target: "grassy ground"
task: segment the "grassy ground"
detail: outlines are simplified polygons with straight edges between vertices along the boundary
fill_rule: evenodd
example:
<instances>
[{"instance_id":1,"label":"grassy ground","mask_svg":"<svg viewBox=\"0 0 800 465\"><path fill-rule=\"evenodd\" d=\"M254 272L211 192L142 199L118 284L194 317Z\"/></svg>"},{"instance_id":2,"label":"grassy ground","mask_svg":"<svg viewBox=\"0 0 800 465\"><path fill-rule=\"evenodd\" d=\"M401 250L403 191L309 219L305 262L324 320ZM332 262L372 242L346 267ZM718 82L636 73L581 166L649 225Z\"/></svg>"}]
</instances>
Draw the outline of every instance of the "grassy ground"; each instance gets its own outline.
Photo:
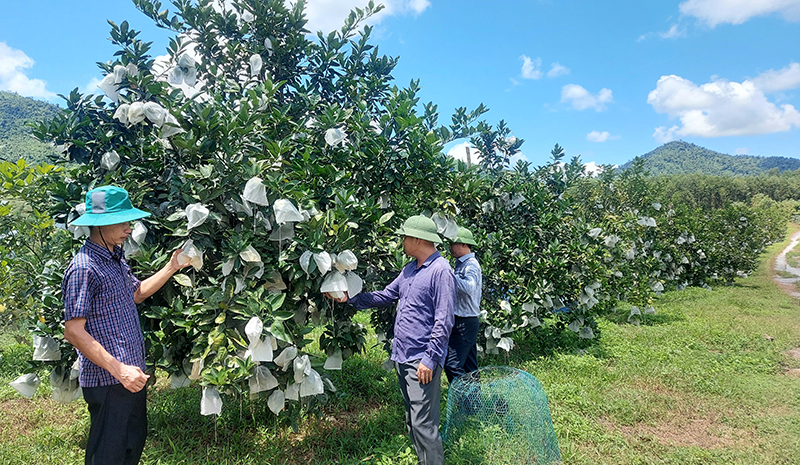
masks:
<instances>
[{"instance_id":1,"label":"grassy ground","mask_svg":"<svg viewBox=\"0 0 800 465\"><path fill-rule=\"evenodd\" d=\"M779 290L769 277L770 267L766 260L757 272L731 286L666 293L656 301L657 312L641 326L626 324L627 309L601 320L602 340L584 350L562 350L548 356L537 356L531 345L522 340L510 356L481 360L481 365L498 364L514 366L538 377L547 393L564 464L797 464L800 456L800 375L800 317L800 304ZM296 431L267 413L266 403L227 404L218 420L199 415L199 388L168 390L164 379L149 394L150 433L143 460L147 464L414 464L415 458L403 427L402 403L394 376L379 368L385 355L377 348L347 360L335 381L339 391L320 415L306 417ZM25 463L48 464L81 463L89 420L82 401L64 405L51 401L46 379L33 400L20 398L7 384L17 376L32 350L9 334L0 334L0 465ZM474 449L464 450L461 443L447 449L447 463L514 463ZM768 256L774 257L786 244L772 246Z\"/></svg>"}]
</instances>

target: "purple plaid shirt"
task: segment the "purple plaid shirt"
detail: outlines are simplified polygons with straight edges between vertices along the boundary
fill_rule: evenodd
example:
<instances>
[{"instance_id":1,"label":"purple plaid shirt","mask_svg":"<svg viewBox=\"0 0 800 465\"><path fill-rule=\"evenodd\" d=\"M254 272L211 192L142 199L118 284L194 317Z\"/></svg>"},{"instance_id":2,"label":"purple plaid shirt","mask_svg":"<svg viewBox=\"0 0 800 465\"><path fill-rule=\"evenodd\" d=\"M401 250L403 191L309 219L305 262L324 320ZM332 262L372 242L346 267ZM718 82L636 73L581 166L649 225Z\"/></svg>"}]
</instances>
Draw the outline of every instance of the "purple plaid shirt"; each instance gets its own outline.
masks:
<instances>
[{"instance_id":1,"label":"purple plaid shirt","mask_svg":"<svg viewBox=\"0 0 800 465\"><path fill-rule=\"evenodd\" d=\"M140 284L125 261L121 247L115 247L114 255L103 247L88 239L65 271L62 287L65 309L65 321L75 318L86 318L85 329L108 353L121 362L145 370L144 341L133 295ZM94 387L120 384L108 371L97 366L78 351L80 371L79 382L82 387Z\"/></svg>"},{"instance_id":2,"label":"purple plaid shirt","mask_svg":"<svg viewBox=\"0 0 800 465\"><path fill-rule=\"evenodd\" d=\"M393 344L391 360L402 363L418 360L428 368L435 369L437 365L443 366L451 330L454 323L454 310L456 299L456 287L454 273L449 263L437 251L428 258L422 266L418 268L416 259L405 266L397 277L384 290L356 295L347 302L360 309L386 306L398 302L394 330L395 336Z\"/></svg>"}]
</instances>

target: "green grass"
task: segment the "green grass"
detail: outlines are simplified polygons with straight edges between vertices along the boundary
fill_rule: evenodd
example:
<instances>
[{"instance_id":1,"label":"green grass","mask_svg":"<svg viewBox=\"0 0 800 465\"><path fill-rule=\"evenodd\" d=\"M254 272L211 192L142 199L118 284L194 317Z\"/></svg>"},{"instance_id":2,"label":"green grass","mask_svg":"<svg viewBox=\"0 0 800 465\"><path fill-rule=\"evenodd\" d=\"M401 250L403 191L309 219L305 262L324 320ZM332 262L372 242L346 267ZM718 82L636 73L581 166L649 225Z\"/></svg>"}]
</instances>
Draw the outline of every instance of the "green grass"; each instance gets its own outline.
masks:
<instances>
[{"instance_id":1,"label":"green grass","mask_svg":"<svg viewBox=\"0 0 800 465\"><path fill-rule=\"evenodd\" d=\"M481 365L511 365L538 377L547 393L564 464L796 464L800 455L800 380L786 373L800 367L800 360L789 357L785 352L800 347L800 304L779 290L769 277L770 263L766 260L755 274L730 286L666 293L656 301L656 312L640 326L628 325L624 309L600 320L601 339L596 343L539 356L538 342L521 341L510 355L481 359ZM394 375L379 368L386 355L376 347L349 359L333 378L338 390L319 414L306 414L295 430L284 420L277 420L268 412L265 402L228 400L219 419L199 415L200 391L195 387L169 391L163 378L149 394L149 435L142 464L415 464L416 459L404 430L402 402ZM0 465L26 463L49 464L81 463L89 421L82 401L64 405L50 401L47 378L33 399L21 399L8 385L21 371L32 350L8 333L0 335ZM500 447L502 432L488 431L484 435L498 441L479 441L473 436L466 436L446 449L448 464L514 463L516 450ZM774 245L767 254L773 258L787 243ZM359 321L367 322L367 314L358 314Z\"/></svg>"},{"instance_id":2,"label":"green grass","mask_svg":"<svg viewBox=\"0 0 800 465\"><path fill-rule=\"evenodd\" d=\"M786 254L786 260L788 265L794 267L800 267L800 250L794 249Z\"/></svg>"}]
</instances>

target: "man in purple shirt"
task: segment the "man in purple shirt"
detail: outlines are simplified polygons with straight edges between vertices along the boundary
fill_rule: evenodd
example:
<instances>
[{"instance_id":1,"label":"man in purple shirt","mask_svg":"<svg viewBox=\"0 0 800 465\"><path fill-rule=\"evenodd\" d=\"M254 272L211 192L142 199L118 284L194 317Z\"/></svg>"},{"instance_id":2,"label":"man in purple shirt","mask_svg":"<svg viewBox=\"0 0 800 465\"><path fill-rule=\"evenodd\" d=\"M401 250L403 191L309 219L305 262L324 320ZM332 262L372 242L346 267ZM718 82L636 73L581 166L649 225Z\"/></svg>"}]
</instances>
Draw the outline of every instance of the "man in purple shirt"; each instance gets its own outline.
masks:
<instances>
[{"instance_id":1,"label":"man in purple shirt","mask_svg":"<svg viewBox=\"0 0 800 465\"><path fill-rule=\"evenodd\" d=\"M153 276L143 281L134 277L123 256L121 245L131 233L130 222L151 215L132 207L126 190L113 186L105 186L89 191L86 196L86 213L70 224L77 226L91 226L90 236L65 271L62 287L65 309L65 337L79 352L79 382L90 413L91 423L85 458L86 465L109 464L137 464L144 446L147 428L146 413L146 384L144 342L136 306L163 286L172 275L185 265L179 265L177 259L180 249L174 252L170 261Z\"/></svg>"},{"instance_id":2,"label":"man in purple shirt","mask_svg":"<svg viewBox=\"0 0 800 465\"><path fill-rule=\"evenodd\" d=\"M397 306L391 359L394 363L405 405L405 422L420 463L424 465L444 465L443 445L439 431L441 386L440 381L447 351L448 340L453 326L456 297L456 287L454 273L448 261L441 256L434 245L441 242L436 226L432 220L423 216L411 216L396 233L403 236L404 253L416 259L403 268L399 275L383 290L334 300L348 303L360 309L386 306L396 302Z\"/></svg>"}]
</instances>

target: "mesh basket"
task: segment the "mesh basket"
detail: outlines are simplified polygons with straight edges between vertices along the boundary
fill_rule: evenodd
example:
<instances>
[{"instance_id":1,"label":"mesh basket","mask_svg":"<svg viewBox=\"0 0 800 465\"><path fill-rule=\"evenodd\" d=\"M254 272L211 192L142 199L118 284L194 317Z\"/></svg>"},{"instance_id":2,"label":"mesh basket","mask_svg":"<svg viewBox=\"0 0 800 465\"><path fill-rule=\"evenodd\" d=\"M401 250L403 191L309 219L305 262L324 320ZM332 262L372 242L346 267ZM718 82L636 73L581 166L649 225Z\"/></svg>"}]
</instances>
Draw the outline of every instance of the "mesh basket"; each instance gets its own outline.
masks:
<instances>
[{"instance_id":1,"label":"mesh basket","mask_svg":"<svg viewBox=\"0 0 800 465\"><path fill-rule=\"evenodd\" d=\"M489 366L464 375L454 380L448 391L443 441L450 449L465 450L473 454L480 454L485 463L556 464L561 462L560 453L551 418L546 395L539 381L529 373L509 367Z\"/></svg>"}]
</instances>

